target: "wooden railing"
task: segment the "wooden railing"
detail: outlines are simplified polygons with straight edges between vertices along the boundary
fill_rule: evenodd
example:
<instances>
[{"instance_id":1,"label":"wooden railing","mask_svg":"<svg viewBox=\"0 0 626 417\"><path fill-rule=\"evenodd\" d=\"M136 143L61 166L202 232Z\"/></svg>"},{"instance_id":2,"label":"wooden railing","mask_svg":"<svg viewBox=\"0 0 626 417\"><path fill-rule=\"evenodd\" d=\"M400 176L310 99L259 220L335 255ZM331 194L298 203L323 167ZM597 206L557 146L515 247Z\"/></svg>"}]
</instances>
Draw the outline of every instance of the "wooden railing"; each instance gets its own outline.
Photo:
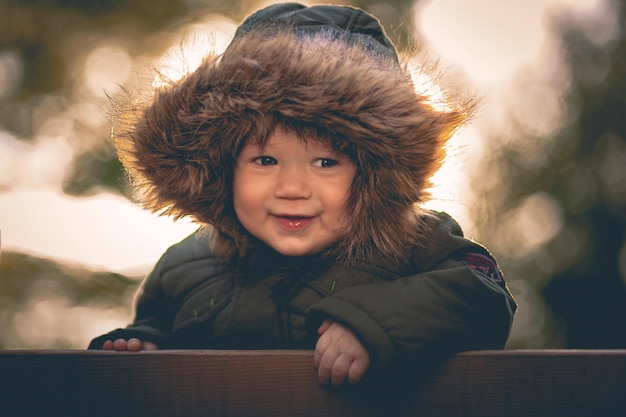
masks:
<instances>
[{"instance_id":1,"label":"wooden railing","mask_svg":"<svg viewBox=\"0 0 626 417\"><path fill-rule=\"evenodd\" d=\"M119 353L99 351L40 351L0 350L0 417L105 416L109 417L212 416L361 416L432 416L443 417L466 416L531 416L535 417L626 416L626 350L538 350L478 351L458 354L413 386L398 384L406 389L368 389L330 390L318 385L310 351L166 351L131 353Z\"/></svg>"}]
</instances>

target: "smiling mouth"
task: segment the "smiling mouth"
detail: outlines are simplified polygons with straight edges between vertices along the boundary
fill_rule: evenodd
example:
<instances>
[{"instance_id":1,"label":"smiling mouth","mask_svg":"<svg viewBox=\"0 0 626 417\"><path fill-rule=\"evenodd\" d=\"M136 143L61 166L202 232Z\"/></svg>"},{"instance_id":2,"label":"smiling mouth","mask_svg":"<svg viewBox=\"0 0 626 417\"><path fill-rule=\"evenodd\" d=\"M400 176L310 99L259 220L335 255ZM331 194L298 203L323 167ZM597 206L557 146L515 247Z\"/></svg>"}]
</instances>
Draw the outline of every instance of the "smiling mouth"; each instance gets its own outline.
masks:
<instances>
[{"instance_id":1,"label":"smiling mouth","mask_svg":"<svg viewBox=\"0 0 626 417\"><path fill-rule=\"evenodd\" d=\"M311 223L313 217L298 216L280 215L275 216L278 221L280 225L287 229L294 230L302 229Z\"/></svg>"}]
</instances>

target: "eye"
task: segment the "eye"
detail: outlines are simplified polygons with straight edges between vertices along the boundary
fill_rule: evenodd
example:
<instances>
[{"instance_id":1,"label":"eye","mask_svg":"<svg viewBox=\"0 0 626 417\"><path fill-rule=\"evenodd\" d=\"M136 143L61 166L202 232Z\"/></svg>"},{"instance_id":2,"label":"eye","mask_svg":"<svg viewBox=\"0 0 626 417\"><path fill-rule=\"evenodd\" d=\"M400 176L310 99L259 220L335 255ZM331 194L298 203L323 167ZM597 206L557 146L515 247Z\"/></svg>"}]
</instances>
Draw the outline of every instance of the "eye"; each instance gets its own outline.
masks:
<instances>
[{"instance_id":1,"label":"eye","mask_svg":"<svg viewBox=\"0 0 626 417\"><path fill-rule=\"evenodd\" d=\"M277 164L277 160L275 158L268 156L262 156L255 159L254 162L260 165L264 166L275 165Z\"/></svg>"},{"instance_id":2,"label":"eye","mask_svg":"<svg viewBox=\"0 0 626 417\"><path fill-rule=\"evenodd\" d=\"M334 160L335 159L320 158L314 162L314 166L325 168L331 167L338 164L338 161Z\"/></svg>"}]
</instances>

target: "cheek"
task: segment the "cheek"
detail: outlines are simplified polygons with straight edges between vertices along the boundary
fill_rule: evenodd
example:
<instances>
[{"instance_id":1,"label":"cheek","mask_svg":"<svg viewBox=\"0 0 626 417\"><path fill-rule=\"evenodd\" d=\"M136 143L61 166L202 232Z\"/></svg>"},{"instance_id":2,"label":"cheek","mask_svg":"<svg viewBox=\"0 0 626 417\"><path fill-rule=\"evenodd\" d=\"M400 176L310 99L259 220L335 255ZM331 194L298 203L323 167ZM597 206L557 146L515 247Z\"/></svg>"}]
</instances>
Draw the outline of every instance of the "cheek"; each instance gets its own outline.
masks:
<instances>
[{"instance_id":1,"label":"cheek","mask_svg":"<svg viewBox=\"0 0 626 417\"><path fill-rule=\"evenodd\" d=\"M343 225L351 221L352 215L352 211L351 204L349 204L350 196L350 188L344 189L343 188L338 190L330 197L328 201L332 208L336 221Z\"/></svg>"},{"instance_id":2,"label":"cheek","mask_svg":"<svg viewBox=\"0 0 626 417\"><path fill-rule=\"evenodd\" d=\"M246 222L243 216L247 218L255 214L259 214L264 204L264 193L258 181L253 181L243 176L235 176L233 183L233 204L236 214L242 222Z\"/></svg>"},{"instance_id":3,"label":"cheek","mask_svg":"<svg viewBox=\"0 0 626 417\"><path fill-rule=\"evenodd\" d=\"M249 192L249 187L246 186L246 181L241 174L238 174L236 170L233 177L233 205L237 216L241 218L241 214L245 211L248 204L248 200L250 199Z\"/></svg>"}]
</instances>

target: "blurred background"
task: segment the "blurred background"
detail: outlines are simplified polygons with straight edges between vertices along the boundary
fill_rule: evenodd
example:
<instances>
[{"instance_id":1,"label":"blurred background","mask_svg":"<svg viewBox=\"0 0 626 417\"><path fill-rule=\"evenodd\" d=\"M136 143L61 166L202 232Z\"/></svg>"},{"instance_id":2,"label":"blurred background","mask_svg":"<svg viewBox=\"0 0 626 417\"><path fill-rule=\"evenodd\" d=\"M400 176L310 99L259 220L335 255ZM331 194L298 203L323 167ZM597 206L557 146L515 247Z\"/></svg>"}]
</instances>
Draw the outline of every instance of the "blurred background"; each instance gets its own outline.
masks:
<instances>
[{"instance_id":1,"label":"blurred background","mask_svg":"<svg viewBox=\"0 0 626 417\"><path fill-rule=\"evenodd\" d=\"M626 21L623 0L389 0L348 2L378 16L403 50L412 38L426 61L437 62L451 86L482 96L482 104L475 121L451 141L449 160L437 176L432 208L448 211L459 220L467 235L486 244L497 255L519 307L508 348L626 348ZM85 348L92 337L131 321L133 296L141 280L166 248L195 230L196 226L186 219L176 222L144 212L133 200L132 193L109 139L110 98L154 79L155 69L174 79L193 69L210 46L225 47L241 19L256 9L270 3L251 0L0 0L0 349Z\"/></svg>"}]
</instances>

